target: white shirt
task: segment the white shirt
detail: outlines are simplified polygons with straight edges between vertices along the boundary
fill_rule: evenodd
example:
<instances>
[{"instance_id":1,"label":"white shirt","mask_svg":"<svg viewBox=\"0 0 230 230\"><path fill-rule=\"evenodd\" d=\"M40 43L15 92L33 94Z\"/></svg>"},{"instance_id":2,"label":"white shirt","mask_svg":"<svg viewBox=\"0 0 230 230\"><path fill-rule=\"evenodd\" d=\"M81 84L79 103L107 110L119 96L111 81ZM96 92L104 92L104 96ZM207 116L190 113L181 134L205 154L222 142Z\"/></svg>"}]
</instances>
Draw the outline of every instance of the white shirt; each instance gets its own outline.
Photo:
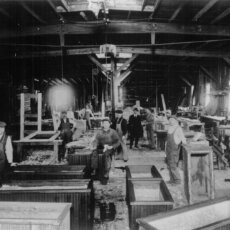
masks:
<instances>
[{"instance_id":1,"label":"white shirt","mask_svg":"<svg viewBox=\"0 0 230 230\"><path fill-rule=\"evenodd\" d=\"M10 165L13 161L13 150L11 138L8 136L7 139L5 149L5 153L9 164L10 162ZM1 139L3 135L0 135L0 141Z\"/></svg>"},{"instance_id":2,"label":"white shirt","mask_svg":"<svg viewBox=\"0 0 230 230\"><path fill-rule=\"evenodd\" d=\"M186 144L186 139L183 132L181 127L179 126L169 126L168 131L169 134L172 134L174 131L174 140L177 145L182 142L184 144Z\"/></svg>"}]
</instances>

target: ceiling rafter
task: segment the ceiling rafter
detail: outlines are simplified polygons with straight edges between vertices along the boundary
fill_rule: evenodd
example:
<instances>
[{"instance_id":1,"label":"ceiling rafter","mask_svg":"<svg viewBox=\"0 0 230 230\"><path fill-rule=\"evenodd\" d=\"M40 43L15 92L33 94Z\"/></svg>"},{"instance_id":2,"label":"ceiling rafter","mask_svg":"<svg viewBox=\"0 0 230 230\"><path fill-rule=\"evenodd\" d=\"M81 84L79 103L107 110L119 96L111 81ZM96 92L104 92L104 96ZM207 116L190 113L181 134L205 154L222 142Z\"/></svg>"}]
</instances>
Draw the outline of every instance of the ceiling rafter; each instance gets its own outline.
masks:
<instances>
[{"instance_id":1,"label":"ceiling rafter","mask_svg":"<svg viewBox=\"0 0 230 230\"><path fill-rule=\"evenodd\" d=\"M32 8L28 6L25 2L21 1L19 1L19 4L32 16L41 23L43 24L47 24L46 23L33 9L30 9Z\"/></svg>"},{"instance_id":2,"label":"ceiling rafter","mask_svg":"<svg viewBox=\"0 0 230 230\"><path fill-rule=\"evenodd\" d=\"M230 13L230 8L228 8L224 11L214 19L211 21L211 24L214 24L218 22L223 19L223 18L228 16Z\"/></svg>"},{"instance_id":3,"label":"ceiling rafter","mask_svg":"<svg viewBox=\"0 0 230 230\"><path fill-rule=\"evenodd\" d=\"M52 0L46 0L50 6L57 17L58 19L64 21L64 20L63 16L58 13L56 9L56 7L53 2Z\"/></svg>"},{"instance_id":4,"label":"ceiling rafter","mask_svg":"<svg viewBox=\"0 0 230 230\"><path fill-rule=\"evenodd\" d=\"M152 19L156 13L160 4L162 0L155 0L154 9L150 16L149 15L149 19Z\"/></svg>"},{"instance_id":5,"label":"ceiling rafter","mask_svg":"<svg viewBox=\"0 0 230 230\"><path fill-rule=\"evenodd\" d=\"M209 0L209 1L197 14L193 17L192 21L196 22L197 21L209 10L220 0Z\"/></svg>"}]
</instances>

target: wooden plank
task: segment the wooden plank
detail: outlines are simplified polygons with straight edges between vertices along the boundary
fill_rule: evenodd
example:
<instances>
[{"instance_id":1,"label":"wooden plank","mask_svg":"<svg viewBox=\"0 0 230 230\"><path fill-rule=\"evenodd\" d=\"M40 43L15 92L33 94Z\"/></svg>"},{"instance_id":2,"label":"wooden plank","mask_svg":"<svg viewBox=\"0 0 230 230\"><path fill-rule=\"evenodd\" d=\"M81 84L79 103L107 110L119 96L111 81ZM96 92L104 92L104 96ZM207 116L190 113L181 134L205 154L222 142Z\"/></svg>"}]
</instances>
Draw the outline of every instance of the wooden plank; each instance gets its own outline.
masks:
<instances>
[{"instance_id":1,"label":"wooden plank","mask_svg":"<svg viewBox=\"0 0 230 230\"><path fill-rule=\"evenodd\" d=\"M44 24L46 24L46 22L42 19L41 18L38 14L34 12L35 11L31 9L25 2L21 1L19 1L20 5L31 15L37 20L41 23Z\"/></svg>"},{"instance_id":2,"label":"wooden plank","mask_svg":"<svg viewBox=\"0 0 230 230\"><path fill-rule=\"evenodd\" d=\"M130 47L120 46L117 47L117 52L120 53L133 53L147 55L171 56L186 57L196 57L219 58L225 58L230 56L230 52L228 51L199 51L189 50L167 49L157 49L159 48L153 49L151 46L143 48L135 47L135 44L134 47L128 46ZM1 57L0 58L1 60L5 59L14 58L40 58L44 57L61 56L61 50L57 50L55 51L31 52L32 53L21 53L20 55L14 56L9 56L5 55ZM99 53L99 47L91 47L93 48L88 48L70 49L66 51L66 55L82 55L93 54Z\"/></svg>"},{"instance_id":3,"label":"wooden plank","mask_svg":"<svg viewBox=\"0 0 230 230\"><path fill-rule=\"evenodd\" d=\"M42 128L42 94L40 93L38 93L37 97L38 95L38 102L37 100L38 105L37 109L38 113L38 122L37 126L38 132L40 132Z\"/></svg>"},{"instance_id":4,"label":"wooden plank","mask_svg":"<svg viewBox=\"0 0 230 230\"><path fill-rule=\"evenodd\" d=\"M199 20L198 19L202 17L205 13L213 7L219 0L209 0L209 2L196 14L192 20L193 21L195 22Z\"/></svg>"},{"instance_id":5,"label":"wooden plank","mask_svg":"<svg viewBox=\"0 0 230 230\"><path fill-rule=\"evenodd\" d=\"M218 25L220 26L212 25L203 25L189 24L167 23L138 22L118 21L111 21L105 28L104 23L98 23L90 22L87 26L83 23L79 23L73 24L69 23L58 25L60 24L52 25L40 26L38 31L37 27L26 27L22 30L4 29L0 35L0 38L21 37L31 36L50 35L59 35L60 33L67 34L77 35L82 34L97 34L97 30L101 34L105 33L120 34L129 34L138 33L140 34L153 32L163 34L199 35L216 36L230 36L230 29L228 26Z\"/></svg>"},{"instance_id":6,"label":"wooden plank","mask_svg":"<svg viewBox=\"0 0 230 230\"><path fill-rule=\"evenodd\" d=\"M162 103L164 112L166 113L166 106L164 96L165 95L161 94Z\"/></svg>"},{"instance_id":7,"label":"wooden plank","mask_svg":"<svg viewBox=\"0 0 230 230\"><path fill-rule=\"evenodd\" d=\"M173 13L169 20L169 22L171 22L176 19L176 18L181 11L184 6L184 3L180 4L180 5Z\"/></svg>"},{"instance_id":8,"label":"wooden plank","mask_svg":"<svg viewBox=\"0 0 230 230\"><path fill-rule=\"evenodd\" d=\"M24 119L25 121L24 115L25 111L24 108L25 96L22 92L20 95L20 139L23 139L24 137Z\"/></svg>"},{"instance_id":9,"label":"wooden plank","mask_svg":"<svg viewBox=\"0 0 230 230\"><path fill-rule=\"evenodd\" d=\"M30 139L37 135L38 133L38 131L34 132L22 139L24 140L25 140L25 141Z\"/></svg>"},{"instance_id":10,"label":"wooden plank","mask_svg":"<svg viewBox=\"0 0 230 230\"><path fill-rule=\"evenodd\" d=\"M50 141L54 141L60 134L60 131L56 132L51 138L49 138Z\"/></svg>"},{"instance_id":11,"label":"wooden plank","mask_svg":"<svg viewBox=\"0 0 230 230\"><path fill-rule=\"evenodd\" d=\"M149 19L152 19L156 13L158 9L161 2L161 0L155 0L154 9L150 16L149 15Z\"/></svg>"}]
</instances>

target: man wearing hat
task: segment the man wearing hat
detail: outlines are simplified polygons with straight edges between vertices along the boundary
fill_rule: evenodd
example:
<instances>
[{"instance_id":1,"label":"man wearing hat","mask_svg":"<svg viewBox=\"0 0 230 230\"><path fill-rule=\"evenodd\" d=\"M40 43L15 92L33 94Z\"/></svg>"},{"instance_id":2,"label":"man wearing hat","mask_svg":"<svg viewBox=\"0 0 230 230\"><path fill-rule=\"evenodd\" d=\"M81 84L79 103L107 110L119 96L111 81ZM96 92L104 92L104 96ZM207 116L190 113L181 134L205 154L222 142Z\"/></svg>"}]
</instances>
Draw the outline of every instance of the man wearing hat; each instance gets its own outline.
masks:
<instances>
[{"instance_id":1,"label":"man wearing hat","mask_svg":"<svg viewBox=\"0 0 230 230\"><path fill-rule=\"evenodd\" d=\"M129 127L130 137L130 149L132 149L133 143L135 139L135 147L138 148L138 143L139 139L141 136L143 131L141 122L141 118L139 114L138 116L138 109L136 108L134 108L133 113L129 118L128 127Z\"/></svg>"},{"instance_id":2,"label":"man wearing hat","mask_svg":"<svg viewBox=\"0 0 230 230\"><path fill-rule=\"evenodd\" d=\"M114 122L111 127L112 128L117 131L118 135L120 139L120 145L117 150L117 154L115 154L115 159L121 159L125 161L129 160L128 159L126 143L126 136L128 129L127 125L127 121L124 117L123 119L123 111L121 110L116 110L115 112L116 118Z\"/></svg>"},{"instance_id":3,"label":"man wearing hat","mask_svg":"<svg viewBox=\"0 0 230 230\"><path fill-rule=\"evenodd\" d=\"M11 139L10 137L6 135L5 131L6 123L0 121L0 186L1 188L2 184L1 182L2 178L7 162L10 164L12 164L13 160L13 149Z\"/></svg>"},{"instance_id":4,"label":"man wearing hat","mask_svg":"<svg viewBox=\"0 0 230 230\"><path fill-rule=\"evenodd\" d=\"M91 157L91 168L94 172L91 174L95 174L98 169L98 162L99 158L98 154L103 154L103 167L104 165L103 172L103 177L101 183L105 185L107 184L109 178L109 174L111 167L112 160L112 156L117 148L120 144L120 142L119 137L116 131L110 128L110 121L109 119L105 119L103 120L102 121L102 130L96 135L92 144L92 148L91 148L93 151Z\"/></svg>"},{"instance_id":5,"label":"man wearing hat","mask_svg":"<svg viewBox=\"0 0 230 230\"><path fill-rule=\"evenodd\" d=\"M169 182L173 184L179 184L181 183L181 179L178 168L179 154L180 149L180 145L181 143L186 144L186 139L183 133L182 129L179 125L177 120L175 118L171 117L169 120L169 125L167 137L166 148L166 158L169 170L170 176L170 180Z\"/></svg>"}]
</instances>

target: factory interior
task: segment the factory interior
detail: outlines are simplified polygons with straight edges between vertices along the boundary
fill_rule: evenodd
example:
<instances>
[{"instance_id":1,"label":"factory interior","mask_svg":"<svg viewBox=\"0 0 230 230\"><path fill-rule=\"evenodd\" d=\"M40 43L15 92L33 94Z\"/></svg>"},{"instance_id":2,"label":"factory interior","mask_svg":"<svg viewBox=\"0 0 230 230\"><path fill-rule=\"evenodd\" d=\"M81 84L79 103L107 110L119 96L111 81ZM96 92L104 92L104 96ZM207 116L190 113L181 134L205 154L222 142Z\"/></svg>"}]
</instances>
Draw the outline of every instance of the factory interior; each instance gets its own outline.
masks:
<instances>
[{"instance_id":1,"label":"factory interior","mask_svg":"<svg viewBox=\"0 0 230 230\"><path fill-rule=\"evenodd\" d=\"M0 0L0 106L0 230L122 230L167 230L230 229L230 37L230 1L225 0Z\"/></svg>"}]
</instances>

